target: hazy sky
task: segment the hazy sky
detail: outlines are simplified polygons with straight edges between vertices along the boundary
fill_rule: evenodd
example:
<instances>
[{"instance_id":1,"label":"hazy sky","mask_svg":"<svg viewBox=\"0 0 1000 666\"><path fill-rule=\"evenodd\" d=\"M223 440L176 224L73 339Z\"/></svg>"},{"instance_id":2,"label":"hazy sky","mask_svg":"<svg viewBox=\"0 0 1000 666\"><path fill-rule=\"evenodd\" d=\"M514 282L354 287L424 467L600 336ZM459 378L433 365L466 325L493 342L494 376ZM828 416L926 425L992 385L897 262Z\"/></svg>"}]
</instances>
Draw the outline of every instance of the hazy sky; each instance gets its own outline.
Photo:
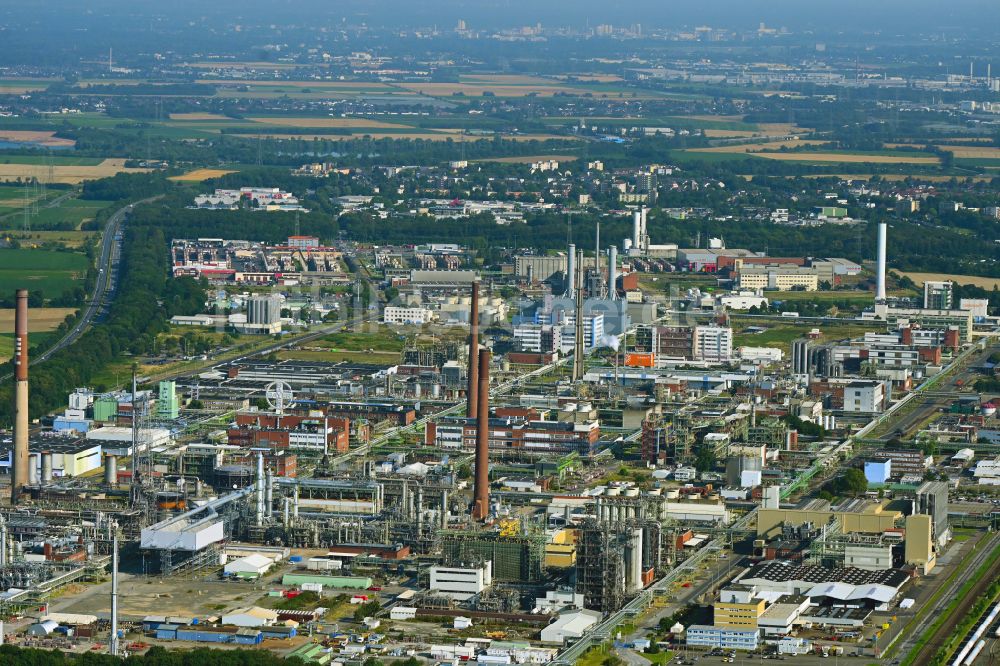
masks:
<instances>
[{"instance_id":1,"label":"hazy sky","mask_svg":"<svg viewBox=\"0 0 1000 666\"><path fill-rule=\"evenodd\" d=\"M912 31L933 32L942 29L995 30L1000 16L1000 0L735 0L210 0L172 0L168 2L145 0L59 0L23 3L0 0L0 23L10 26L50 10L68 21L87 12L92 16L113 12L128 15L165 16L174 21L209 15L228 17L240 16L265 22L271 17L280 24L283 17L293 20L331 21L344 16L363 17L372 25L435 25L448 28L461 17L473 27L499 27L540 22L548 25L627 24L640 22L651 27L662 27L705 24L746 29L762 21L775 26L786 25L792 29Z\"/></svg>"}]
</instances>

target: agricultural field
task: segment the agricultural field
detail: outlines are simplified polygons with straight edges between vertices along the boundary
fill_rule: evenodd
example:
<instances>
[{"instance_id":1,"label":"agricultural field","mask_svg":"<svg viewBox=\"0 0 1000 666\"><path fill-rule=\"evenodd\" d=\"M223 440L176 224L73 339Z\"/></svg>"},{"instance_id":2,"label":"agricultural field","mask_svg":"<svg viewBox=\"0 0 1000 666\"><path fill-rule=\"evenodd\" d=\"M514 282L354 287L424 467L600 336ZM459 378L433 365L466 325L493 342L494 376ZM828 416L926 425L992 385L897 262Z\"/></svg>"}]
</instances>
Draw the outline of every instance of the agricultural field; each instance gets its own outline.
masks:
<instances>
[{"instance_id":1,"label":"agricultural field","mask_svg":"<svg viewBox=\"0 0 1000 666\"><path fill-rule=\"evenodd\" d=\"M71 249L77 249L83 247L92 237L96 236L98 232L80 231L35 231L25 232L19 229L11 229L9 230L0 230L0 238L16 240L22 248L29 248L56 245Z\"/></svg>"},{"instance_id":2,"label":"agricultural field","mask_svg":"<svg viewBox=\"0 0 1000 666\"><path fill-rule=\"evenodd\" d=\"M524 156L519 156L474 160L474 162L489 162L513 164L531 164L537 162L551 160L559 162L568 162L578 160L579 156L560 154L562 155L546 155Z\"/></svg>"},{"instance_id":3,"label":"agricultural field","mask_svg":"<svg viewBox=\"0 0 1000 666\"><path fill-rule=\"evenodd\" d=\"M227 116L219 114L198 112L188 112L186 113L173 113L169 114L169 120L182 122L197 121L228 121L233 120Z\"/></svg>"},{"instance_id":4,"label":"agricultural field","mask_svg":"<svg viewBox=\"0 0 1000 666\"><path fill-rule=\"evenodd\" d=\"M202 168L204 169L196 169L180 175L170 177L169 180L183 182L200 182L234 173L236 172L232 170L212 169Z\"/></svg>"},{"instance_id":5,"label":"agricultural field","mask_svg":"<svg viewBox=\"0 0 1000 666\"><path fill-rule=\"evenodd\" d=\"M75 282L83 280L88 268L88 260L82 253L21 249L1 249L0 254L0 293L12 293L19 288L25 288L32 291L41 290L46 298L55 297L73 286Z\"/></svg>"},{"instance_id":6,"label":"agricultural field","mask_svg":"<svg viewBox=\"0 0 1000 666\"><path fill-rule=\"evenodd\" d=\"M108 206L111 202L98 200L84 200L73 198L68 198L55 205L40 204L36 212L29 217L31 231L26 234L29 239L34 238L43 243L43 237L35 236L39 232L79 232L82 225L95 217L98 211ZM25 234L23 225L24 221L22 210L24 205L15 201L17 209L5 215L0 215L0 233L6 233L21 237ZM61 193L50 191L46 197L46 202L54 199Z\"/></svg>"},{"instance_id":7,"label":"agricultural field","mask_svg":"<svg viewBox=\"0 0 1000 666\"><path fill-rule=\"evenodd\" d=\"M296 128L327 128L350 129L363 128L386 129L413 129L408 125L357 117L344 118L334 117L256 117L248 119L259 124Z\"/></svg>"},{"instance_id":8,"label":"agricultural field","mask_svg":"<svg viewBox=\"0 0 1000 666\"><path fill-rule=\"evenodd\" d=\"M22 164L0 163L0 182L10 182L18 179L33 178L49 182L69 184L78 184L84 181L109 177L121 172L131 173L146 172L150 170L137 168L125 168L125 159L115 158L103 159L98 165L58 165L50 167L43 164ZM0 132L0 140L3 140L3 132Z\"/></svg>"},{"instance_id":9,"label":"agricultural field","mask_svg":"<svg viewBox=\"0 0 1000 666\"><path fill-rule=\"evenodd\" d=\"M56 79L39 79L17 78L0 79L0 95L15 95L44 90Z\"/></svg>"},{"instance_id":10,"label":"agricultural field","mask_svg":"<svg viewBox=\"0 0 1000 666\"><path fill-rule=\"evenodd\" d=\"M996 288L1000 288L1000 278L994 278L954 274L899 271L900 274L910 278L919 286L922 286L925 281L952 281L958 284L965 285L974 285L989 290Z\"/></svg>"},{"instance_id":11,"label":"agricultural field","mask_svg":"<svg viewBox=\"0 0 1000 666\"><path fill-rule=\"evenodd\" d=\"M1000 148L991 146L971 146L949 145L941 145L937 148L951 152L956 159L972 159L995 160L1000 160Z\"/></svg>"},{"instance_id":12,"label":"agricultural field","mask_svg":"<svg viewBox=\"0 0 1000 666\"><path fill-rule=\"evenodd\" d=\"M34 333L47 332L53 330L69 316L76 312L76 308L31 308L29 315L29 334ZM12 332L14 327L15 311L9 308L0 310L0 332Z\"/></svg>"},{"instance_id":13,"label":"agricultural field","mask_svg":"<svg viewBox=\"0 0 1000 666\"><path fill-rule=\"evenodd\" d=\"M60 148L69 148L75 146L75 141L54 136L55 131L17 130L10 130L4 129L0 131L0 142L4 142L18 144L30 144L47 147Z\"/></svg>"},{"instance_id":14,"label":"agricultural field","mask_svg":"<svg viewBox=\"0 0 1000 666\"><path fill-rule=\"evenodd\" d=\"M941 160L937 157L914 155L889 155L874 153L799 152L762 152L753 154L753 156L776 160L786 161L832 163L894 164L939 165Z\"/></svg>"},{"instance_id":15,"label":"agricultural field","mask_svg":"<svg viewBox=\"0 0 1000 666\"><path fill-rule=\"evenodd\" d=\"M6 362L12 357L14 349L14 336L12 332L12 324L9 330L4 328L0 328L0 363ZM44 343L55 334L54 333L44 332L37 332L39 333L29 334L29 346L33 346Z\"/></svg>"},{"instance_id":16,"label":"agricultural field","mask_svg":"<svg viewBox=\"0 0 1000 666\"><path fill-rule=\"evenodd\" d=\"M332 140L367 137L374 140L383 139L406 139L434 141L472 142L491 138L491 135L431 130L422 130L418 128L413 128L409 130L401 130L397 132L377 131L356 131L340 134L280 133L250 134L243 134L235 135L244 138L261 138L300 140ZM503 135L504 139L518 142L556 140L577 141L575 137L546 134L536 135Z\"/></svg>"},{"instance_id":17,"label":"agricultural field","mask_svg":"<svg viewBox=\"0 0 1000 666\"><path fill-rule=\"evenodd\" d=\"M796 139L797 140L735 144L705 148L694 148L681 151L686 153L744 155L761 158L785 161L820 163L904 164L921 165L940 165L940 158L935 155L913 151L900 151L896 152L889 150L873 152L847 151L831 151L793 150L798 148L824 146L827 142L818 140Z\"/></svg>"},{"instance_id":18,"label":"agricultural field","mask_svg":"<svg viewBox=\"0 0 1000 666\"><path fill-rule=\"evenodd\" d=\"M922 181L938 183L948 182L955 178L970 179L974 182L992 182L992 176L959 176L927 174L914 172L912 173L878 174L847 174L843 173L829 174L807 174L801 177L813 179L818 178L836 178L844 180L861 180L866 181L876 178L892 182L898 182L910 179L916 179ZM782 176L787 179L798 176ZM752 179L752 175L745 178Z\"/></svg>"},{"instance_id":19,"label":"agricultural field","mask_svg":"<svg viewBox=\"0 0 1000 666\"><path fill-rule=\"evenodd\" d=\"M40 154L38 155L0 155L0 165L9 164L67 166L98 166L104 161L103 158L95 157L81 157L58 154Z\"/></svg>"},{"instance_id":20,"label":"agricultural field","mask_svg":"<svg viewBox=\"0 0 1000 666\"><path fill-rule=\"evenodd\" d=\"M688 152L708 153L751 153L758 154L770 151L776 151L782 147L790 149L805 146L822 146L828 142L817 140L791 140L784 141L749 143L742 143L704 148L693 148L688 150Z\"/></svg>"}]
</instances>

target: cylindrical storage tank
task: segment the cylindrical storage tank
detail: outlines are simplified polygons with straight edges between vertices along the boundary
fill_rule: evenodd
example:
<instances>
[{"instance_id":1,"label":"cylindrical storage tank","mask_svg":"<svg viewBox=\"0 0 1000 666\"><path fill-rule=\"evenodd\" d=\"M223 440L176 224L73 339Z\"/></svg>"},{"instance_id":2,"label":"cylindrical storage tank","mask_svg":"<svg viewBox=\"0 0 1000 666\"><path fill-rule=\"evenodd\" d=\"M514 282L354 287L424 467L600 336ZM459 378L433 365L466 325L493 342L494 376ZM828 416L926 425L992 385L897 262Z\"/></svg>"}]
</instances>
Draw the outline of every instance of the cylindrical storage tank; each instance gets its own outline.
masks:
<instances>
[{"instance_id":1,"label":"cylindrical storage tank","mask_svg":"<svg viewBox=\"0 0 1000 666\"><path fill-rule=\"evenodd\" d=\"M237 488L244 488L253 484L255 473L252 466L240 465L225 465L214 468L213 472L214 480L214 485L218 488L224 488L228 489Z\"/></svg>"},{"instance_id":2,"label":"cylindrical storage tank","mask_svg":"<svg viewBox=\"0 0 1000 666\"><path fill-rule=\"evenodd\" d=\"M667 489L665 495L667 499L674 500L680 498L680 493L678 489Z\"/></svg>"},{"instance_id":3,"label":"cylindrical storage tank","mask_svg":"<svg viewBox=\"0 0 1000 666\"><path fill-rule=\"evenodd\" d=\"M638 488L631 487L624 490L624 495L627 497L635 497L639 496L640 492Z\"/></svg>"},{"instance_id":4,"label":"cylindrical storage tank","mask_svg":"<svg viewBox=\"0 0 1000 666\"><path fill-rule=\"evenodd\" d=\"M186 507L186 500L181 494L174 492L159 492L156 497L156 504L158 509L165 510L184 510Z\"/></svg>"},{"instance_id":5,"label":"cylindrical storage tank","mask_svg":"<svg viewBox=\"0 0 1000 666\"><path fill-rule=\"evenodd\" d=\"M441 394L441 384L436 383L431 386L432 397L435 399L439 399Z\"/></svg>"},{"instance_id":6,"label":"cylindrical storage tank","mask_svg":"<svg viewBox=\"0 0 1000 666\"><path fill-rule=\"evenodd\" d=\"M113 485L117 484L117 463L116 456L112 455L105 456L104 475L104 483L108 485Z\"/></svg>"},{"instance_id":7,"label":"cylindrical storage tank","mask_svg":"<svg viewBox=\"0 0 1000 666\"><path fill-rule=\"evenodd\" d=\"M605 493L606 496L612 497L616 497L621 495L621 489L616 487L614 488L609 488Z\"/></svg>"},{"instance_id":8,"label":"cylindrical storage tank","mask_svg":"<svg viewBox=\"0 0 1000 666\"><path fill-rule=\"evenodd\" d=\"M44 451L41 455L41 477L42 483L51 483L53 478L53 455L51 451Z\"/></svg>"},{"instance_id":9,"label":"cylindrical storage tank","mask_svg":"<svg viewBox=\"0 0 1000 666\"><path fill-rule=\"evenodd\" d=\"M40 465L40 455L37 453L31 453L29 456L28 483L31 485L38 485L38 473Z\"/></svg>"}]
</instances>

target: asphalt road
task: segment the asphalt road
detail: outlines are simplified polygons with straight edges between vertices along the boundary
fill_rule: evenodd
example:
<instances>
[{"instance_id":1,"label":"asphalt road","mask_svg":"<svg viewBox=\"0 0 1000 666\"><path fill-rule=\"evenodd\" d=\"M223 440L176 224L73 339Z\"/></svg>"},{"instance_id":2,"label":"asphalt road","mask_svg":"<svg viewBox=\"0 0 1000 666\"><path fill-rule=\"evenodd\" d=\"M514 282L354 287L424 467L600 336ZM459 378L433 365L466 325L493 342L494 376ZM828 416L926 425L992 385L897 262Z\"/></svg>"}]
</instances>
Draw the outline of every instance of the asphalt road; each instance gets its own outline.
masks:
<instances>
[{"instance_id":1,"label":"asphalt road","mask_svg":"<svg viewBox=\"0 0 1000 666\"><path fill-rule=\"evenodd\" d=\"M95 318L107 305L106 300L117 280L118 268L118 261L120 257L120 243L118 239L126 214L133 208L131 204L118 210L108 219L102 235L101 252L97 264L99 272L89 303L82 316L70 330L58 342L31 361L31 365L44 362L58 351L72 344L87 330ZM138 202L145 203L155 199L155 197Z\"/></svg>"},{"instance_id":2,"label":"asphalt road","mask_svg":"<svg viewBox=\"0 0 1000 666\"><path fill-rule=\"evenodd\" d=\"M908 625L903 629L904 635L894 653L896 660L902 660L913 648L915 643L929 626L939 619L946 606L955 599L951 594L945 593L935 600L930 611L920 618L915 625ZM998 536L991 538L983 539L978 546L976 554L967 563L963 562L964 570L949 585L951 589L958 590L975 574L991 554Z\"/></svg>"},{"instance_id":3,"label":"asphalt road","mask_svg":"<svg viewBox=\"0 0 1000 666\"><path fill-rule=\"evenodd\" d=\"M906 438L915 436L915 430L934 414L947 407L962 393L964 389L968 390L977 375L975 369L988 359L990 355L998 350L998 345L990 345L984 350L973 355L958 372L947 378L938 386L915 398L914 409L908 409L894 422L894 426L878 438L884 442L897 437Z\"/></svg>"}]
</instances>

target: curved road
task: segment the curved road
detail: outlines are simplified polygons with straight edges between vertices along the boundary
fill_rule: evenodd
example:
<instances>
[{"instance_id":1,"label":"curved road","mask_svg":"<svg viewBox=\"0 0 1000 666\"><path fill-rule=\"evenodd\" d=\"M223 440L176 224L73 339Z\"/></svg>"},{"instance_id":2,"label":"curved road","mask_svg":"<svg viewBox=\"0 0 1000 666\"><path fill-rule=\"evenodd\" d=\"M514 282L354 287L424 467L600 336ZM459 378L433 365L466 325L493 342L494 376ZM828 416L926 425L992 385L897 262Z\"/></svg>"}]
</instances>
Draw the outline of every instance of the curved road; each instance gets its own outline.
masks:
<instances>
[{"instance_id":1,"label":"curved road","mask_svg":"<svg viewBox=\"0 0 1000 666\"><path fill-rule=\"evenodd\" d=\"M82 316L75 324L58 342L31 361L31 365L44 362L56 352L72 344L87 330L96 316L105 309L107 297L117 281L118 265L121 244L119 237L125 216L136 205L153 201L160 197L153 197L123 207L110 216L102 233L101 252L97 264L99 272L90 300Z\"/></svg>"}]
</instances>

